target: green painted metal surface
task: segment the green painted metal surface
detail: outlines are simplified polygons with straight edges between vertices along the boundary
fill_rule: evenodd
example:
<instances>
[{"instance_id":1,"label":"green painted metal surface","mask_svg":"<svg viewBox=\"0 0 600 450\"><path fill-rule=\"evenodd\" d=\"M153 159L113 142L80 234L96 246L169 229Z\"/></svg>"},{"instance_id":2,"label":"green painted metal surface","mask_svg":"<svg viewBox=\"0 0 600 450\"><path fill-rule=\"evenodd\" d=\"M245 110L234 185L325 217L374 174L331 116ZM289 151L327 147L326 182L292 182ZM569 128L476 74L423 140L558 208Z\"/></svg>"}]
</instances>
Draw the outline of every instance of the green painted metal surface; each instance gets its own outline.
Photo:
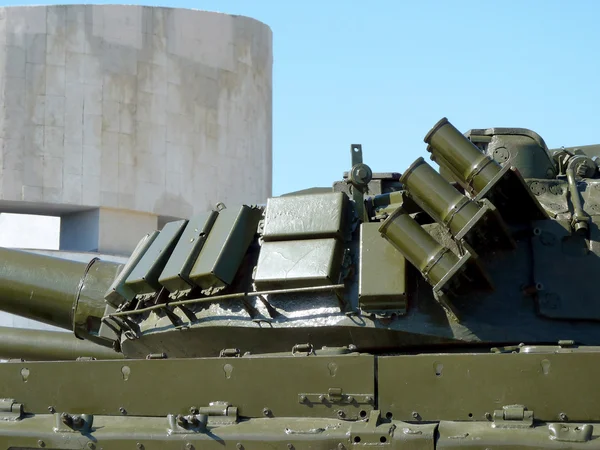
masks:
<instances>
[{"instance_id":1,"label":"green painted metal surface","mask_svg":"<svg viewBox=\"0 0 600 450\"><path fill-rule=\"evenodd\" d=\"M372 223L362 223L360 233L360 256L359 279L359 292L358 297L361 308L367 311L388 311L405 315L407 306L407 286L406 259L386 240L382 239L378 231L378 224ZM378 271L372 273L371 268L376 265L379 267Z\"/></svg>"},{"instance_id":2,"label":"green painted metal surface","mask_svg":"<svg viewBox=\"0 0 600 450\"><path fill-rule=\"evenodd\" d=\"M12 327L0 327L0 358L9 359L23 359L31 361L64 360L74 360L81 357L91 357L99 359L122 359L123 355L107 348L82 339L78 339L71 334L66 332L13 328Z\"/></svg>"},{"instance_id":3,"label":"green painted metal surface","mask_svg":"<svg viewBox=\"0 0 600 450\"><path fill-rule=\"evenodd\" d=\"M181 220L167 223L156 239L152 243L129 276L126 281L125 285L137 294L153 293L160 288L159 278L171 256L188 221L186 220Z\"/></svg>"},{"instance_id":4,"label":"green painted metal surface","mask_svg":"<svg viewBox=\"0 0 600 450\"><path fill-rule=\"evenodd\" d=\"M188 223L172 254L165 266L160 276L159 283L173 293L190 290L194 286L189 277L192 268L218 215L215 210L193 217Z\"/></svg>"},{"instance_id":5,"label":"green painted metal surface","mask_svg":"<svg viewBox=\"0 0 600 450\"><path fill-rule=\"evenodd\" d=\"M343 239L346 208L348 201L348 197L341 193L328 193L299 196L270 198L267 204L264 234L265 241L329 238Z\"/></svg>"},{"instance_id":6,"label":"green painted metal surface","mask_svg":"<svg viewBox=\"0 0 600 450\"><path fill-rule=\"evenodd\" d=\"M600 259L600 174L596 160L598 145L550 150L536 132L517 128L492 128L461 133L444 118L424 138L441 174L420 158L404 172L374 173L364 161L362 145L351 144L352 166L331 189L309 189L274 198L261 205L232 206L174 222L143 238L125 266L95 259L85 264L0 248L0 309L71 330L72 334L0 329L0 356L12 359L0 365L0 447L15 449L194 449L209 448L356 449L361 448L442 449L552 448L577 449L600 448L600 404L595 375L600 372L600 316L595 281Z\"/></svg>"},{"instance_id":7,"label":"green painted metal surface","mask_svg":"<svg viewBox=\"0 0 600 450\"><path fill-rule=\"evenodd\" d=\"M220 212L194 265L191 270L189 277L193 283L205 289L213 287L223 287L231 283L241 264L244 256L250 244L256 233L256 228L261 215L261 210L243 205L241 208L227 209Z\"/></svg>"},{"instance_id":8,"label":"green painted metal surface","mask_svg":"<svg viewBox=\"0 0 600 450\"><path fill-rule=\"evenodd\" d=\"M342 254L342 245L337 239L332 238L328 239L314 239L283 241L265 242L262 246L254 279L256 286L261 289L292 288L311 286L318 286L336 284L339 277Z\"/></svg>"}]
</instances>

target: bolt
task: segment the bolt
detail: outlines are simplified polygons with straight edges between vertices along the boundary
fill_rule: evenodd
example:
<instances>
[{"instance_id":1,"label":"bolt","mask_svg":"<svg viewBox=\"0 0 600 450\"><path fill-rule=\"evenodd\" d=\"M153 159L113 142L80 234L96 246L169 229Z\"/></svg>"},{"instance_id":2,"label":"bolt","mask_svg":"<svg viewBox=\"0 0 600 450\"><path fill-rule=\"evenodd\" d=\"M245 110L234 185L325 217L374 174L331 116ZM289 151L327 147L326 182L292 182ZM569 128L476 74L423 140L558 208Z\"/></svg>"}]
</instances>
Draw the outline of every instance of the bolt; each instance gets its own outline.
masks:
<instances>
[{"instance_id":1,"label":"bolt","mask_svg":"<svg viewBox=\"0 0 600 450\"><path fill-rule=\"evenodd\" d=\"M420 417L419 413L415 411L413 412L412 413L412 417L415 419L419 419Z\"/></svg>"},{"instance_id":2,"label":"bolt","mask_svg":"<svg viewBox=\"0 0 600 450\"><path fill-rule=\"evenodd\" d=\"M365 397L365 399L366 403L370 403L369 404L373 402L373 398L370 396L369 396Z\"/></svg>"},{"instance_id":3,"label":"bolt","mask_svg":"<svg viewBox=\"0 0 600 450\"><path fill-rule=\"evenodd\" d=\"M343 443L339 443L337 447L338 449L339 450L344 450L345 448L344 444Z\"/></svg>"},{"instance_id":4,"label":"bolt","mask_svg":"<svg viewBox=\"0 0 600 450\"><path fill-rule=\"evenodd\" d=\"M337 414L339 416L337 417L344 418L346 416L345 412L343 410L339 410Z\"/></svg>"},{"instance_id":5,"label":"bolt","mask_svg":"<svg viewBox=\"0 0 600 450\"><path fill-rule=\"evenodd\" d=\"M183 415L179 414L176 418L177 424L182 427L186 427L188 425L188 421Z\"/></svg>"},{"instance_id":6,"label":"bolt","mask_svg":"<svg viewBox=\"0 0 600 450\"><path fill-rule=\"evenodd\" d=\"M236 446L237 449L239 450L243 450L243 445L241 443L237 443Z\"/></svg>"},{"instance_id":7,"label":"bolt","mask_svg":"<svg viewBox=\"0 0 600 450\"><path fill-rule=\"evenodd\" d=\"M264 408L263 411L263 415L267 417L271 416L272 415L272 411L268 408Z\"/></svg>"},{"instance_id":8,"label":"bolt","mask_svg":"<svg viewBox=\"0 0 600 450\"><path fill-rule=\"evenodd\" d=\"M287 447L288 449L293 450L294 448L293 444L289 443L288 442Z\"/></svg>"},{"instance_id":9,"label":"bolt","mask_svg":"<svg viewBox=\"0 0 600 450\"><path fill-rule=\"evenodd\" d=\"M190 414L198 414L199 411L197 407L193 406L191 407L190 408Z\"/></svg>"},{"instance_id":10,"label":"bolt","mask_svg":"<svg viewBox=\"0 0 600 450\"><path fill-rule=\"evenodd\" d=\"M562 413L559 413L559 416L560 420L565 421L567 420L567 416L564 412L560 412Z\"/></svg>"},{"instance_id":11,"label":"bolt","mask_svg":"<svg viewBox=\"0 0 600 450\"><path fill-rule=\"evenodd\" d=\"M73 419L73 426L80 428L84 426L85 422L82 416L74 416Z\"/></svg>"},{"instance_id":12,"label":"bolt","mask_svg":"<svg viewBox=\"0 0 600 450\"><path fill-rule=\"evenodd\" d=\"M492 417L491 413L487 412L484 415L484 416L487 420L491 420L492 418Z\"/></svg>"},{"instance_id":13,"label":"bolt","mask_svg":"<svg viewBox=\"0 0 600 450\"><path fill-rule=\"evenodd\" d=\"M45 447L46 444L45 443L43 440L38 440L37 443L38 446L42 448Z\"/></svg>"},{"instance_id":14,"label":"bolt","mask_svg":"<svg viewBox=\"0 0 600 450\"><path fill-rule=\"evenodd\" d=\"M319 398L320 401L323 402L325 401L325 397L324 395L320 395Z\"/></svg>"},{"instance_id":15,"label":"bolt","mask_svg":"<svg viewBox=\"0 0 600 450\"><path fill-rule=\"evenodd\" d=\"M52 414L54 414L56 411L54 407L53 406L49 406L48 409L48 411Z\"/></svg>"},{"instance_id":16,"label":"bolt","mask_svg":"<svg viewBox=\"0 0 600 450\"><path fill-rule=\"evenodd\" d=\"M186 449L187 450L194 450L194 446L190 443L186 443L185 447Z\"/></svg>"},{"instance_id":17,"label":"bolt","mask_svg":"<svg viewBox=\"0 0 600 450\"><path fill-rule=\"evenodd\" d=\"M136 445L136 448L139 450L144 450L144 446L143 444L138 442Z\"/></svg>"},{"instance_id":18,"label":"bolt","mask_svg":"<svg viewBox=\"0 0 600 450\"><path fill-rule=\"evenodd\" d=\"M349 403L353 403L354 401L354 397L352 396L348 396L347 399Z\"/></svg>"},{"instance_id":19,"label":"bolt","mask_svg":"<svg viewBox=\"0 0 600 450\"><path fill-rule=\"evenodd\" d=\"M120 407L119 410L121 414L125 415L127 413L124 407Z\"/></svg>"},{"instance_id":20,"label":"bolt","mask_svg":"<svg viewBox=\"0 0 600 450\"><path fill-rule=\"evenodd\" d=\"M72 423L72 417L67 413L65 412L61 414L61 421L66 425L70 426Z\"/></svg>"},{"instance_id":21,"label":"bolt","mask_svg":"<svg viewBox=\"0 0 600 450\"><path fill-rule=\"evenodd\" d=\"M305 395L301 395L300 397L300 401L301 403L305 403L307 401L307 397Z\"/></svg>"},{"instance_id":22,"label":"bolt","mask_svg":"<svg viewBox=\"0 0 600 450\"><path fill-rule=\"evenodd\" d=\"M95 444L93 442L89 442L85 445L91 450L94 450L95 448Z\"/></svg>"}]
</instances>

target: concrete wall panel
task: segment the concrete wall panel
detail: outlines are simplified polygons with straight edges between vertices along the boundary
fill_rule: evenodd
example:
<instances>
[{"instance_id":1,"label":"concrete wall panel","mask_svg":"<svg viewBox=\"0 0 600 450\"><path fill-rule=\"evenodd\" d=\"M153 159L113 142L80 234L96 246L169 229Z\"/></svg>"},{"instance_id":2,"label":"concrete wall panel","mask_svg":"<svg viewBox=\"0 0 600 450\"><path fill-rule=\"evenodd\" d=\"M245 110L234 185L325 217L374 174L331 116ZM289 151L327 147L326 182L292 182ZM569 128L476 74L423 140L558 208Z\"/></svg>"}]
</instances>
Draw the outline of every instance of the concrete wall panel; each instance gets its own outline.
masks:
<instances>
[{"instance_id":1,"label":"concrete wall panel","mask_svg":"<svg viewBox=\"0 0 600 450\"><path fill-rule=\"evenodd\" d=\"M6 211L36 212L41 203L46 214L54 209L57 214L93 208L110 208L162 216L188 217L221 201L225 203L263 203L271 193L272 63L272 36L269 27L251 18L191 10L115 5L70 5L0 8L0 208Z\"/></svg>"}]
</instances>

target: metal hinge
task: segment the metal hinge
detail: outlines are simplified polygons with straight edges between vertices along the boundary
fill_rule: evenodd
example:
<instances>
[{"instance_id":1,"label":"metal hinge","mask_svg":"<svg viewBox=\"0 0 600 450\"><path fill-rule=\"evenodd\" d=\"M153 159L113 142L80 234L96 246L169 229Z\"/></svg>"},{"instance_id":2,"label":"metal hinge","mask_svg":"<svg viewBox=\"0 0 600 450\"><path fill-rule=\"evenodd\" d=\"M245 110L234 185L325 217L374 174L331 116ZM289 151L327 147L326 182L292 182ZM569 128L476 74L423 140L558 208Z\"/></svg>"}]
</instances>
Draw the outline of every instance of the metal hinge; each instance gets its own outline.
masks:
<instances>
[{"instance_id":1,"label":"metal hinge","mask_svg":"<svg viewBox=\"0 0 600 450\"><path fill-rule=\"evenodd\" d=\"M169 427L167 431L169 435L174 434L205 433L210 426L231 425L238 422L238 408L233 406L226 402L212 402L209 406L200 408L192 407L189 415L175 414L169 414L167 417Z\"/></svg>"},{"instance_id":2,"label":"metal hinge","mask_svg":"<svg viewBox=\"0 0 600 450\"><path fill-rule=\"evenodd\" d=\"M0 420L10 421L14 421L22 419L23 414L23 405L17 402L13 399L0 399Z\"/></svg>"},{"instance_id":3,"label":"metal hinge","mask_svg":"<svg viewBox=\"0 0 600 450\"><path fill-rule=\"evenodd\" d=\"M494 410L492 428L529 428L533 426L534 415L533 411L529 411L522 405L507 405L509 406L504 406L502 410Z\"/></svg>"},{"instance_id":4,"label":"metal hinge","mask_svg":"<svg viewBox=\"0 0 600 450\"><path fill-rule=\"evenodd\" d=\"M298 399L299 403L309 405L314 403L333 404L373 404L373 394L344 394L341 388L335 387L337 388L329 388L327 393L311 393L299 394Z\"/></svg>"},{"instance_id":5,"label":"metal hinge","mask_svg":"<svg viewBox=\"0 0 600 450\"><path fill-rule=\"evenodd\" d=\"M222 357L240 357L241 353L240 349L236 348L231 348L229 349L222 349L220 352L219 356Z\"/></svg>"},{"instance_id":6,"label":"metal hinge","mask_svg":"<svg viewBox=\"0 0 600 450\"><path fill-rule=\"evenodd\" d=\"M292 351L292 355L295 356L301 355L308 356L312 354L314 354L314 349L313 345L309 343L304 343L306 344L298 344L294 345Z\"/></svg>"}]
</instances>

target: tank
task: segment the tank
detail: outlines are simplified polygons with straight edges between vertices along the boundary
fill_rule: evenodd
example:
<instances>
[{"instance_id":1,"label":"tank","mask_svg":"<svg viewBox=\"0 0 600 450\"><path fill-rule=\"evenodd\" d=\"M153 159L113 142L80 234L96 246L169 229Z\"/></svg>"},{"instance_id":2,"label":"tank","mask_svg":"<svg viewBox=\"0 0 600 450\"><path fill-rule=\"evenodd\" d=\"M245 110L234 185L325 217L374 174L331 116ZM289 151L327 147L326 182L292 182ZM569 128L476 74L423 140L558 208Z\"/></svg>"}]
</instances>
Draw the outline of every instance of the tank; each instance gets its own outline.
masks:
<instances>
[{"instance_id":1,"label":"tank","mask_svg":"<svg viewBox=\"0 0 600 450\"><path fill-rule=\"evenodd\" d=\"M0 365L0 445L13 449L241 449L474 448L600 448L600 397L593 378L600 368L600 304L594 279L600 272L600 176L597 163L600 145L549 149L538 133L520 128L472 129L463 134L444 117L426 134L423 155L402 172L376 173L363 161L362 145L350 145L351 169L329 188L314 188L268 199L266 205L215 205L214 209L187 219L174 221L143 237L125 265L94 259L86 264L16 250L0 249L0 309L68 330L73 334L1 329L0 356L9 360Z\"/></svg>"}]
</instances>

